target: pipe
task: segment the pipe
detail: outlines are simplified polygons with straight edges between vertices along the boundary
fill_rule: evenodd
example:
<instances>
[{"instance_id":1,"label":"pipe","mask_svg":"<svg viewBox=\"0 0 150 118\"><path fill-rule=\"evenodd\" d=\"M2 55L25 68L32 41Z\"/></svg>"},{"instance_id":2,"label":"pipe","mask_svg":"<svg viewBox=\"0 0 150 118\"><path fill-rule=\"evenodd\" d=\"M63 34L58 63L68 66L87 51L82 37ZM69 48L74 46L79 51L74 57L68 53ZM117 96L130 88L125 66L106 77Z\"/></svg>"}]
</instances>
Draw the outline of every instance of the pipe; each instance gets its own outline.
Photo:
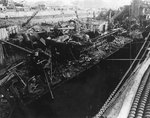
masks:
<instances>
[{"instance_id":1,"label":"pipe","mask_svg":"<svg viewBox=\"0 0 150 118\"><path fill-rule=\"evenodd\" d=\"M17 48L22 50L28 53L32 54L33 52L24 48L14 44L6 41L0 40L2 42L10 45Z\"/></svg>"}]
</instances>

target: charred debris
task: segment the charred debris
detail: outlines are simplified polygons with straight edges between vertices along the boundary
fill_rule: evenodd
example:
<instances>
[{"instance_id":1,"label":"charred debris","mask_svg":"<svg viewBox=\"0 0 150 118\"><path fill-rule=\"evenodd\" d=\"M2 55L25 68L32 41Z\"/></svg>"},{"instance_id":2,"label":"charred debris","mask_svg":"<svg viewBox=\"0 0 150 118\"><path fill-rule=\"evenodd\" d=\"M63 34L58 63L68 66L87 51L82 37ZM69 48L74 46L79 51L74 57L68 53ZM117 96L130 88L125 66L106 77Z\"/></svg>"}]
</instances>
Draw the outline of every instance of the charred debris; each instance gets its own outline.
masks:
<instances>
[{"instance_id":1,"label":"charred debris","mask_svg":"<svg viewBox=\"0 0 150 118\"><path fill-rule=\"evenodd\" d=\"M128 10L125 9L124 12L118 13L112 16L108 19L103 16L104 23L100 23L100 21L92 18L84 19L75 19L64 22L60 22L51 24L45 23L29 26L29 22L33 17L36 13L25 23L21 26L10 26L4 27L0 29L1 36L0 43L0 98L2 107L5 103L4 108L0 108L0 110L4 110L8 112L4 112L0 111L2 118L10 113L8 109L12 109L13 104L20 104L24 105L28 104L42 96L49 91L52 99L56 98L53 94L53 89L58 86L62 83L73 78L94 65L98 63L103 59L108 57L126 45L132 42L143 39L143 37L146 37L148 33L149 27L145 30L139 25L135 19L129 20L128 14ZM145 18L144 26L148 24L148 22ZM106 15L112 13L112 11L108 11Z\"/></svg>"}]
</instances>

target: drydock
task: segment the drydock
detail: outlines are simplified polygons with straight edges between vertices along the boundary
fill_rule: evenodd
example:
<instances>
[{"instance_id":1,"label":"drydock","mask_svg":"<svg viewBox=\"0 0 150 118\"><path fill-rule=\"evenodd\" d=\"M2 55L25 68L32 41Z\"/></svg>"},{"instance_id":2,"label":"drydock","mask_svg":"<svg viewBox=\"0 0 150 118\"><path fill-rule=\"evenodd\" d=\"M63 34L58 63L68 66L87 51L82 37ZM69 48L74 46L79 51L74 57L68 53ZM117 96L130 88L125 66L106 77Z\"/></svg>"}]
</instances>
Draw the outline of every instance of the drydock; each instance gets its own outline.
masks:
<instances>
[{"instance_id":1,"label":"drydock","mask_svg":"<svg viewBox=\"0 0 150 118\"><path fill-rule=\"evenodd\" d=\"M118 10L109 10L101 11L97 17L96 15L86 17L86 12L77 11L77 10L69 12L69 18L67 13L62 16L56 14L58 18L55 22L49 21L49 14L46 14L47 10L41 9L35 10L26 17L26 20L22 13L18 18L19 13L11 18L6 19L2 17L1 19L4 24L1 24L0 33L0 118L73 118L88 118L92 117L97 118L135 118L149 117L149 102L150 82L149 77L150 71L149 67L150 63L150 54L149 45L150 35L149 2L147 1L133 0L131 5L122 8ZM66 20L61 21L62 17L66 17ZM39 22L36 16L38 13ZM44 22L41 22L43 17ZM3 14L6 15L10 13ZM46 19L45 14L48 19Z\"/></svg>"},{"instance_id":2,"label":"drydock","mask_svg":"<svg viewBox=\"0 0 150 118\"><path fill-rule=\"evenodd\" d=\"M120 82L111 94L100 111L95 117L97 118L98 117L119 118L124 118L145 117L149 117L148 105L149 91L148 87L149 81L148 82L149 74L149 50L147 50L146 53L142 53L145 54L141 57L144 58L144 61L139 61L137 65L133 71L130 70L134 64L135 60L139 57L137 56L135 59L128 70L125 74ZM125 78L126 78L127 76L127 78L123 84L122 83ZM147 40L149 37L148 35ZM130 73L129 75L127 74ZM131 71L131 73L129 72ZM140 55L140 52L139 53Z\"/></svg>"}]
</instances>

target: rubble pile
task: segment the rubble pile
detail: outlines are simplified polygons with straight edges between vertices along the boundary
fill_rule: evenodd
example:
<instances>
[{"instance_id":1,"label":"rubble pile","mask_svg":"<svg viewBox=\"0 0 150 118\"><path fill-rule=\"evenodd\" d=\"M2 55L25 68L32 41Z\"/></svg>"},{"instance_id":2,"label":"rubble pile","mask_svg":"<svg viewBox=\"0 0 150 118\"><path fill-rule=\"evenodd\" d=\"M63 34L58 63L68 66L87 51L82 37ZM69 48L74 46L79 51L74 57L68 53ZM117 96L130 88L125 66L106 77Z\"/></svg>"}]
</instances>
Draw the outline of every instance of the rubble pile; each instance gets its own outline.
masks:
<instances>
[{"instance_id":1,"label":"rubble pile","mask_svg":"<svg viewBox=\"0 0 150 118\"><path fill-rule=\"evenodd\" d=\"M48 92L51 94L52 99L54 99L53 93L52 89L64 82L78 75L82 72L88 69L102 60L106 58L127 44L133 41L128 35L124 33L124 29L111 30L108 32L104 32L104 33L99 30L94 28L88 29L91 24L86 24L78 20L70 20L70 21L62 23L51 24L37 25L30 27L21 28L16 27L6 28L5 31L9 34L0 40L1 48L4 55L0 54L1 59L0 86L0 95L5 96L0 99L2 99L5 97L8 102L13 104L17 101L22 104L28 104Z\"/></svg>"}]
</instances>

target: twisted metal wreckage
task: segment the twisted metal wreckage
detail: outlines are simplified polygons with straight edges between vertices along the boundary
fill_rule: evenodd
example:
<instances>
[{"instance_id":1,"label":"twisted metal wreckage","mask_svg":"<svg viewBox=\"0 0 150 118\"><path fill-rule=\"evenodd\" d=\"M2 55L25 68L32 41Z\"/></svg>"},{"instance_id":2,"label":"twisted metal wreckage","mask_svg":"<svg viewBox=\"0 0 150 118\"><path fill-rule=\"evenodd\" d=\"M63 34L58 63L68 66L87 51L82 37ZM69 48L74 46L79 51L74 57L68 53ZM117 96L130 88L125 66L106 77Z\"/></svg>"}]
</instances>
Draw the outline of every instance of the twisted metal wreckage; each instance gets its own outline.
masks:
<instances>
[{"instance_id":1,"label":"twisted metal wreckage","mask_svg":"<svg viewBox=\"0 0 150 118\"><path fill-rule=\"evenodd\" d=\"M1 103L0 113L2 117L4 117L10 114L10 110L15 103L23 104L27 104L40 97L49 91L53 100L54 98L52 90L53 89L62 83L76 76L82 72L86 70L97 63L101 60L106 58L127 44L132 42L133 40L129 34L129 30L122 28L114 28L106 32L104 31L105 27L103 25L103 32L96 30L89 30L90 24L82 22L78 20L71 20L65 23L51 24L46 24L39 26L31 26L28 30L24 31L17 27L10 27L1 29L0 52L1 71L0 72L0 97ZM8 112L2 112L1 110L6 111Z\"/></svg>"}]
</instances>

